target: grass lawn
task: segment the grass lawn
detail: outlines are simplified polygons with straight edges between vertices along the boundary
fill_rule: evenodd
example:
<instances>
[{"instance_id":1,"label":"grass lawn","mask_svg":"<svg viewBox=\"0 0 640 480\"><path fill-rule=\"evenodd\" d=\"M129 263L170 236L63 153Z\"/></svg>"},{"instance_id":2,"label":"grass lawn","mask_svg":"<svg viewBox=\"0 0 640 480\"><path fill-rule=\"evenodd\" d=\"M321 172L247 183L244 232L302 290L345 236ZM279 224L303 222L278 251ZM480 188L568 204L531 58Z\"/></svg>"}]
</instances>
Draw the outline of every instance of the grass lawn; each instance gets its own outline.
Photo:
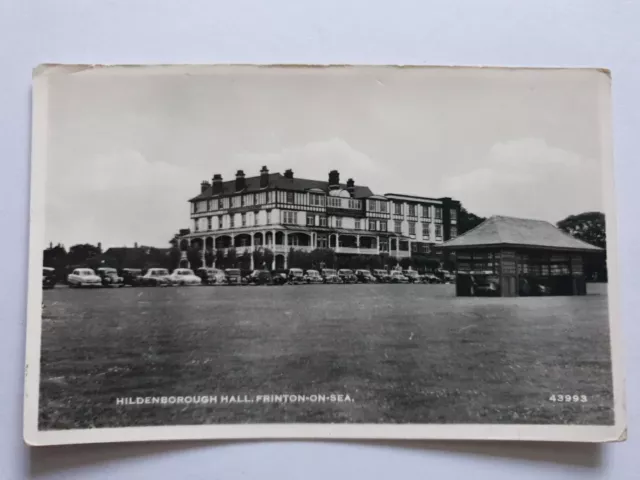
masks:
<instances>
[{"instance_id":1,"label":"grass lawn","mask_svg":"<svg viewBox=\"0 0 640 480\"><path fill-rule=\"evenodd\" d=\"M613 406L606 285L589 285L590 295L583 297L517 298L455 298L452 285L336 285L260 287L132 288L87 290L59 288L44 292L41 371L40 429L220 423L267 423L272 422L613 424ZM328 394L348 394L354 401L337 403L275 403L184 405L115 405L118 397L205 395ZM586 395L586 402L557 403L549 400L550 395Z\"/></svg>"}]
</instances>

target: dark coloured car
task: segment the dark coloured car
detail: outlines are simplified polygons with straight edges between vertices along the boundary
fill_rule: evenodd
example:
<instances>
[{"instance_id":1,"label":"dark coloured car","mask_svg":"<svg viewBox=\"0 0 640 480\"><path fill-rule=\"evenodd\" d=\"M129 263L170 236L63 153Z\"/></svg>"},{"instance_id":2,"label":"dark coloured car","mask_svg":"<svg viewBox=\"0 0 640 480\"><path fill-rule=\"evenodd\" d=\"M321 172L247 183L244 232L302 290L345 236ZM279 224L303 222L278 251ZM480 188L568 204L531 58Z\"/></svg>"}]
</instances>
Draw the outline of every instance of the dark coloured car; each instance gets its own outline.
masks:
<instances>
[{"instance_id":1,"label":"dark coloured car","mask_svg":"<svg viewBox=\"0 0 640 480\"><path fill-rule=\"evenodd\" d=\"M226 280L228 285L232 285L237 286L243 284L242 274L240 269L229 268L225 270Z\"/></svg>"},{"instance_id":2,"label":"dark coloured car","mask_svg":"<svg viewBox=\"0 0 640 480\"><path fill-rule=\"evenodd\" d=\"M338 270L338 275L342 281L342 283L346 283L350 284L353 283L357 283L357 278L353 271L349 269L342 269Z\"/></svg>"},{"instance_id":3,"label":"dark coloured car","mask_svg":"<svg viewBox=\"0 0 640 480\"><path fill-rule=\"evenodd\" d=\"M273 285L285 285L287 282L287 275L284 273L277 273L272 275L272 281Z\"/></svg>"},{"instance_id":4,"label":"dark coloured car","mask_svg":"<svg viewBox=\"0 0 640 480\"><path fill-rule=\"evenodd\" d=\"M96 274L100 277L102 281L102 285L105 287L124 287L124 281L123 277L119 276L117 271L115 268L105 267L101 267L96 270Z\"/></svg>"},{"instance_id":5,"label":"dark coloured car","mask_svg":"<svg viewBox=\"0 0 640 480\"><path fill-rule=\"evenodd\" d=\"M441 279L435 275L430 273L427 273L422 276L422 282L425 283L432 284L436 284L443 283Z\"/></svg>"},{"instance_id":6,"label":"dark coloured car","mask_svg":"<svg viewBox=\"0 0 640 480\"><path fill-rule=\"evenodd\" d=\"M382 269L374 269L373 271L373 275L379 283L389 283L390 281L390 275L386 270Z\"/></svg>"},{"instance_id":7,"label":"dark coloured car","mask_svg":"<svg viewBox=\"0 0 640 480\"><path fill-rule=\"evenodd\" d=\"M225 273L221 270L211 267L201 267L196 270L195 274L202 279L202 285L221 285L226 283L226 277Z\"/></svg>"},{"instance_id":8,"label":"dark coloured car","mask_svg":"<svg viewBox=\"0 0 640 480\"><path fill-rule=\"evenodd\" d=\"M56 272L54 268L48 267L43 267L42 286L43 289L50 289L55 287L56 283Z\"/></svg>"},{"instance_id":9,"label":"dark coloured car","mask_svg":"<svg viewBox=\"0 0 640 480\"><path fill-rule=\"evenodd\" d=\"M378 280L373 276L369 270L363 269L358 269L360 270L356 270L355 274L357 278L357 281L361 283L374 283Z\"/></svg>"},{"instance_id":10,"label":"dark coloured car","mask_svg":"<svg viewBox=\"0 0 640 480\"><path fill-rule=\"evenodd\" d=\"M268 285L272 284L272 277L270 272L266 270L254 270L251 274L247 276L247 283L254 285Z\"/></svg>"},{"instance_id":11,"label":"dark coloured car","mask_svg":"<svg viewBox=\"0 0 640 480\"><path fill-rule=\"evenodd\" d=\"M140 269L129 268L125 268L121 270L120 275L123 279L124 285L134 286L138 286L141 284L142 270Z\"/></svg>"}]
</instances>

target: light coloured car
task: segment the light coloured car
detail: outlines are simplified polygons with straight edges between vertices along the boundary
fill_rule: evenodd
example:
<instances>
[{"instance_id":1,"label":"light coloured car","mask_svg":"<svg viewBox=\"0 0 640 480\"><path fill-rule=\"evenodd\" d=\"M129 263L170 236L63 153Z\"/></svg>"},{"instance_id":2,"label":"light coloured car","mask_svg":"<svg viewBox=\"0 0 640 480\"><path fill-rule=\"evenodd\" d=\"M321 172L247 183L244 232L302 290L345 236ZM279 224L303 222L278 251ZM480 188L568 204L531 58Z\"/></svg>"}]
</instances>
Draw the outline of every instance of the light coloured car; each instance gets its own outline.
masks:
<instances>
[{"instance_id":1,"label":"light coloured car","mask_svg":"<svg viewBox=\"0 0 640 480\"><path fill-rule=\"evenodd\" d=\"M86 268L76 268L68 275L67 280L69 287L98 287L102 286L102 281L101 277L97 275L92 269Z\"/></svg>"},{"instance_id":2,"label":"light coloured car","mask_svg":"<svg viewBox=\"0 0 640 480\"><path fill-rule=\"evenodd\" d=\"M140 285L144 286L163 287L172 285L172 280L171 282L169 271L163 268L150 268L140 279Z\"/></svg>"},{"instance_id":3,"label":"light coloured car","mask_svg":"<svg viewBox=\"0 0 640 480\"><path fill-rule=\"evenodd\" d=\"M409 279L400 271L395 270L391 272L390 281L392 283L408 283Z\"/></svg>"},{"instance_id":4,"label":"light coloured car","mask_svg":"<svg viewBox=\"0 0 640 480\"><path fill-rule=\"evenodd\" d=\"M305 281L304 278L304 274L302 269L298 268L290 268L288 272L288 283L293 284L303 283Z\"/></svg>"},{"instance_id":5,"label":"light coloured car","mask_svg":"<svg viewBox=\"0 0 640 480\"><path fill-rule=\"evenodd\" d=\"M306 283L323 283L323 279L318 270L317 270L309 269L311 270L307 270L303 278Z\"/></svg>"},{"instance_id":6,"label":"light coloured car","mask_svg":"<svg viewBox=\"0 0 640 480\"><path fill-rule=\"evenodd\" d=\"M174 285L187 286L193 286L202 284L201 278L196 275L191 269L179 268L173 271L169 278Z\"/></svg>"}]
</instances>

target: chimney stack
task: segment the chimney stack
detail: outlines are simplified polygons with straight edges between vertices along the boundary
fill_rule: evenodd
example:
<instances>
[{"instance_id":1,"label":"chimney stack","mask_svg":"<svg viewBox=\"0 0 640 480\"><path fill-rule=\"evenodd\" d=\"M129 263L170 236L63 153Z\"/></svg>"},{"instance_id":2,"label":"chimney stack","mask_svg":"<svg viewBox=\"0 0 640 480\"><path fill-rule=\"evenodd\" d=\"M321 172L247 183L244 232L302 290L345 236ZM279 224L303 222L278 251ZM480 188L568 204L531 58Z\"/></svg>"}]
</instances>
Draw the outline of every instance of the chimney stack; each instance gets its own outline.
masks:
<instances>
[{"instance_id":1,"label":"chimney stack","mask_svg":"<svg viewBox=\"0 0 640 480\"><path fill-rule=\"evenodd\" d=\"M347 191L349 192L351 196L353 196L355 191L354 179L350 178L347 180L346 187Z\"/></svg>"},{"instance_id":2,"label":"chimney stack","mask_svg":"<svg viewBox=\"0 0 640 480\"><path fill-rule=\"evenodd\" d=\"M340 188L339 173L337 170L333 170L329 172L329 190L333 190L338 189Z\"/></svg>"},{"instance_id":3,"label":"chimney stack","mask_svg":"<svg viewBox=\"0 0 640 480\"><path fill-rule=\"evenodd\" d=\"M269 171L266 166L263 166L261 170L260 171L260 188L267 188L269 183Z\"/></svg>"},{"instance_id":4,"label":"chimney stack","mask_svg":"<svg viewBox=\"0 0 640 480\"><path fill-rule=\"evenodd\" d=\"M216 174L213 176L212 183L212 193L213 195L217 195L222 193L222 178L221 174Z\"/></svg>"},{"instance_id":5,"label":"chimney stack","mask_svg":"<svg viewBox=\"0 0 640 480\"><path fill-rule=\"evenodd\" d=\"M245 175L243 171L244 170L238 170L236 174L235 188L236 192L244 190L246 186Z\"/></svg>"},{"instance_id":6,"label":"chimney stack","mask_svg":"<svg viewBox=\"0 0 640 480\"><path fill-rule=\"evenodd\" d=\"M207 189L211 186L209 182L207 181L202 181L201 184L201 193L205 193Z\"/></svg>"},{"instance_id":7,"label":"chimney stack","mask_svg":"<svg viewBox=\"0 0 640 480\"><path fill-rule=\"evenodd\" d=\"M293 179L293 173L292 169L287 169L284 173L284 177L288 179Z\"/></svg>"}]
</instances>

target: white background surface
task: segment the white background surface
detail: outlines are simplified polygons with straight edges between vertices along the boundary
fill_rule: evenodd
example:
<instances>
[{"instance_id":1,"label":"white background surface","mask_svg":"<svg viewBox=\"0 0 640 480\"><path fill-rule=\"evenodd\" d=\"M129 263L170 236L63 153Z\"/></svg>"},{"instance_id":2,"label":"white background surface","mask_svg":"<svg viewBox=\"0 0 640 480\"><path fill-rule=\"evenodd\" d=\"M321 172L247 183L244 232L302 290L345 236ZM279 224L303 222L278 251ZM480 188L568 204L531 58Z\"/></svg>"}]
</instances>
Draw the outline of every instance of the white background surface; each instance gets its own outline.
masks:
<instances>
[{"instance_id":1,"label":"white background surface","mask_svg":"<svg viewBox=\"0 0 640 480\"><path fill-rule=\"evenodd\" d=\"M640 384L633 368L640 361L637 293L640 245L637 219L640 137L640 5L634 1L545 0L513 2L508 0L390 1L386 2L334 0L315 1L113 0L0 0L0 161L1 168L0 207L0 321L3 329L0 338L1 405L0 412L0 479L26 478L203 478L318 479L359 478L472 478L476 479L639 478L640 443L636 434ZM28 224L30 88L31 68L42 62L73 63L372 63L468 65L585 66L610 67L613 73L614 129L620 246L624 287L622 310L626 341L627 395L630 441L603 447L589 445L434 443L336 443L318 442L188 443L62 447L28 450L21 439L21 405L24 346L26 266Z\"/></svg>"}]
</instances>

